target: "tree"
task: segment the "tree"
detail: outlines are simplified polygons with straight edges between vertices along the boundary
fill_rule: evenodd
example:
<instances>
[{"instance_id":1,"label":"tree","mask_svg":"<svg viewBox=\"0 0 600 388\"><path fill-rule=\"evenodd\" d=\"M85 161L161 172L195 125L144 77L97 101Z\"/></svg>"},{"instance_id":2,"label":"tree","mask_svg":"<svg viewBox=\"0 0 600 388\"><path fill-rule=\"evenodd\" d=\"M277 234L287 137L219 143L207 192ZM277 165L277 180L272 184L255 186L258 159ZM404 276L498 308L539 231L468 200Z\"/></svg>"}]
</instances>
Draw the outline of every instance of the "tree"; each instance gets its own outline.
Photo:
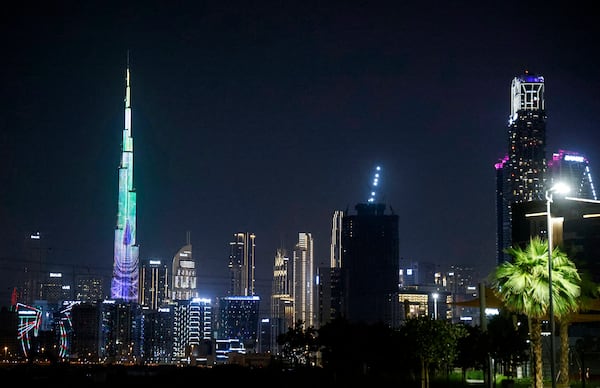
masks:
<instances>
[{"instance_id":1,"label":"tree","mask_svg":"<svg viewBox=\"0 0 600 388\"><path fill-rule=\"evenodd\" d=\"M312 327L304 329L304 322L300 320L296 322L295 327L289 327L287 332L279 335L277 339L277 343L282 346L282 354L285 359L291 362L294 368L296 368L300 365L307 366L311 364L311 357L317 350L317 331Z\"/></svg>"},{"instance_id":2,"label":"tree","mask_svg":"<svg viewBox=\"0 0 600 388\"><path fill-rule=\"evenodd\" d=\"M487 326L487 332L490 343L490 354L496 361L495 365L501 365L504 375L514 377L515 368L529 360L529 353L530 347L528 341L529 338L527 320L526 316L520 314L516 314L505 309L501 309L499 314L491 318Z\"/></svg>"},{"instance_id":3,"label":"tree","mask_svg":"<svg viewBox=\"0 0 600 388\"><path fill-rule=\"evenodd\" d=\"M598 285L592 281L588 273L582 273L584 274L579 274L580 296L577 300L577 304L573 306L573 310L560 316L559 321L559 328L561 348L560 359L560 373L558 383L562 386L567 386L569 382L569 347L568 328L575 314L590 309L594 300L598 298L599 294Z\"/></svg>"},{"instance_id":4,"label":"tree","mask_svg":"<svg viewBox=\"0 0 600 388\"><path fill-rule=\"evenodd\" d=\"M490 348L490 339L488 332L484 332L480 326L465 325L466 335L458 340L458 354L455 364L461 368L461 376L463 383L466 383L466 373L469 368L484 369L487 367L487 359Z\"/></svg>"},{"instance_id":5,"label":"tree","mask_svg":"<svg viewBox=\"0 0 600 388\"><path fill-rule=\"evenodd\" d=\"M430 374L431 369L446 369L452 365L458 355L458 340L468 334L465 328L462 324L453 324L444 320L434 320L427 316L419 316L421 317L409 318L400 329L400 333L402 337L406 349L411 349L412 355L418 359L420 367L421 388L429 388Z\"/></svg>"},{"instance_id":6,"label":"tree","mask_svg":"<svg viewBox=\"0 0 600 388\"><path fill-rule=\"evenodd\" d=\"M512 257L511 262L505 262L498 266L491 276L491 282L509 310L529 317L531 321L530 333L534 359L534 388L539 388L543 387L541 326L542 320L548 317L549 297L548 246L546 241L537 236L531 238L529 243L524 249L519 246L509 247L504 251ZM555 316L561 317L571 312L576 304L580 293L579 278L574 264L557 246L552 253L552 298Z\"/></svg>"}]
</instances>

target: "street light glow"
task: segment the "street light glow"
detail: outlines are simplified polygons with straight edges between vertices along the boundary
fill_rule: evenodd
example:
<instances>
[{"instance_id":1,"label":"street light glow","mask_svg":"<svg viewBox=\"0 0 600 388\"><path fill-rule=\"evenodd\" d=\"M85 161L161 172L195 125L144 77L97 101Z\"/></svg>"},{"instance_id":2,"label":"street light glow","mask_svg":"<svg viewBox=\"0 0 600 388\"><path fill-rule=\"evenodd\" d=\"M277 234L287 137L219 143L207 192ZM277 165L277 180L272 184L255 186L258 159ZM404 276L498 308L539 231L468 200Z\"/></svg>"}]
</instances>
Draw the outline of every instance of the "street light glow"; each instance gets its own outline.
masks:
<instances>
[{"instance_id":1,"label":"street light glow","mask_svg":"<svg viewBox=\"0 0 600 388\"><path fill-rule=\"evenodd\" d=\"M550 365L551 373L551 384L552 388L556 388L555 357L555 341L554 336L555 326L553 301L552 260L552 254L553 244L552 237L553 229L551 211L551 204L553 200L552 196L554 192L561 194L565 194L569 192L570 188L566 184L559 182L545 192L547 211L547 228L548 250L548 280L549 296L548 309L550 329L550 345L551 361Z\"/></svg>"}]
</instances>

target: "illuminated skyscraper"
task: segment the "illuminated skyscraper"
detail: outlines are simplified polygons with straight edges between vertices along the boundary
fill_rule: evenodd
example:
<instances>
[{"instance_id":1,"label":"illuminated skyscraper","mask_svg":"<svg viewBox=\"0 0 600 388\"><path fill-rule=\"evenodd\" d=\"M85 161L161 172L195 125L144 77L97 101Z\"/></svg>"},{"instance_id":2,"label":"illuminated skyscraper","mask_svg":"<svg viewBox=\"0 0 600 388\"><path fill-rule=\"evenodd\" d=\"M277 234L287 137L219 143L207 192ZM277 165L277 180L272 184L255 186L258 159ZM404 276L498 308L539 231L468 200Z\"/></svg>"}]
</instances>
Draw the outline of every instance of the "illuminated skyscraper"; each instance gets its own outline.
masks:
<instances>
[{"instance_id":1,"label":"illuminated skyscraper","mask_svg":"<svg viewBox=\"0 0 600 388\"><path fill-rule=\"evenodd\" d=\"M147 259L141 260L140 273L139 303L143 306L156 310L170 297L169 292L171 270L164 261L157 259Z\"/></svg>"},{"instance_id":2,"label":"illuminated skyscraper","mask_svg":"<svg viewBox=\"0 0 600 388\"><path fill-rule=\"evenodd\" d=\"M496 202L497 222L497 260L499 264L509 259L503 250L512 245L512 204L544 199L545 190L546 158L546 116L544 95L545 91L544 77L526 73L514 78L511 87L511 112L508 123L508 134L507 153L505 157L495 165L497 182L496 189L497 198Z\"/></svg>"},{"instance_id":3,"label":"illuminated skyscraper","mask_svg":"<svg viewBox=\"0 0 600 388\"><path fill-rule=\"evenodd\" d=\"M126 72L125 109L125 121L122 135L121 156L120 165L118 169L118 205L114 245L114 263L111 290L111 298L121 300L125 302L138 302L138 284L139 270L138 266L139 254L139 247L136 242L136 193L133 183L133 141L131 123L131 103L129 57Z\"/></svg>"},{"instance_id":4,"label":"illuminated skyscraper","mask_svg":"<svg viewBox=\"0 0 600 388\"><path fill-rule=\"evenodd\" d=\"M281 248L276 251L274 259L273 276L271 299L271 313L270 317L271 325L271 335L270 342L272 352L276 354L280 351L277 341L278 336L287 332L288 328L294 326L293 309L293 301L290 290L290 274L291 276L290 260L285 249Z\"/></svg>"},{"instance_id":5,"label":"illuminated skyscraper","mask_svg":"<svg viewBox=\"0 0 600 388\"><path fill-rule=\"evenodd\" d=\"M598 200L592 178L588 159L582 154L575 152L563 150L559 150L558 152L554 153L552 158L548 163L548 171L551 183L550 186L557 182L561 182L569 186L570 189L569 196L585 199Z\"/></svg>"},{"instance_id":6,"label":"illuminated skyscraper","mask_svg":"<svg viewBox=\"0 0 600 388\"><path fill-rule=\"evenodd\" d=\"M230 242L230 254L228 267L230 271L230 286L229 295L236 296L253 296L255 292L255 236L253 233L234 233L234 240Z\"/></svg>"},{"instance_id":7,"label":"illuminated skyscraper","mask_svg":"<svg viewBox=\"0 0 600 388\"><path fill-rule=\"evenodd\" d=\"M188 300L198 297L197 279L196 268L196 263L192 253L192 245L190 239L190 234L188 231L186 245L179 250L173 259L172 266L173 281L172 282L172 300Z\"/></svg>"},{"instance_id":8,"label":"illuminated skyscraper","mask_svg":"<svg viewBox=\"0 0 600 388\"><path fill-rule=\"evenodd\" d=\"M300 321L304 322L304 328L315 327L314 304L315 304L314 285L314 242L311 233L302 232L298 234L298 242L295 246L293 252L293 284L292 295L294 303L294 323Z\"/></svg>"},{"instance_id":9,"label":"illuminated skyscraper","mask_svg":"<svg viewBox=\"0 0 600 388\"><path fill-rule=\"evenodd\" d=\"M344 212L340 210L336 210L333 215L332 220L331 242L330 263L330 268L340 268L342 265L342 247L341 243L342 229L342 223Z\"/></svg>"}]
</instances>

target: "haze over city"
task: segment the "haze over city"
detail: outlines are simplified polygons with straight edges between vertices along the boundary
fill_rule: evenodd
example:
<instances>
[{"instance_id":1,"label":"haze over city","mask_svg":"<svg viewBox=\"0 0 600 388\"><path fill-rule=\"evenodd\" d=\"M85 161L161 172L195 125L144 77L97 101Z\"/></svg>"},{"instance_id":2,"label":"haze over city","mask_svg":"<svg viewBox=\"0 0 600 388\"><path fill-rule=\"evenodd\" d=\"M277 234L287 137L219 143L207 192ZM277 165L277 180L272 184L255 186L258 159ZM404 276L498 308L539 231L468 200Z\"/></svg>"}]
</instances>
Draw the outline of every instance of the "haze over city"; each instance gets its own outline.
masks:
<instances>
[{"instance_id":1,"label":"haze over city","mask_svg":"<svg viewBox=\"0 0 600 388\"><path fill-rule=\"evenodd\" d=\"M110 273L112 267L127 52L130 52L135 187L137 192L137 237L141 257L171 260L190 234L198 269L200 293L213 298L227 291L229 243L234 232L255 232L258 294L268 295L275 251L282 246L291 251L300 231L313 233L316 262L328 264L332 213L367 201L373 168L381 165L380 199L399 215L400 256L417 261L474 266L484 275L495 265L495 163L506 154L511 79L527 70L546 78L547 154L563 149L579 152L588 157L594 179L600 168L597 115L600 110L600 71L591 44L600 35L591 6L509 1L490 6L476 2L425 4L390 2L181 2L114 2L64 2L31 6L18 4L1 16L2 48L0 144L3 165L0 169L0 305L7 304L14 274L26 258L24 243L30 234L38 231L47 239L48 261Z\"/></svg>"}]
</instances>

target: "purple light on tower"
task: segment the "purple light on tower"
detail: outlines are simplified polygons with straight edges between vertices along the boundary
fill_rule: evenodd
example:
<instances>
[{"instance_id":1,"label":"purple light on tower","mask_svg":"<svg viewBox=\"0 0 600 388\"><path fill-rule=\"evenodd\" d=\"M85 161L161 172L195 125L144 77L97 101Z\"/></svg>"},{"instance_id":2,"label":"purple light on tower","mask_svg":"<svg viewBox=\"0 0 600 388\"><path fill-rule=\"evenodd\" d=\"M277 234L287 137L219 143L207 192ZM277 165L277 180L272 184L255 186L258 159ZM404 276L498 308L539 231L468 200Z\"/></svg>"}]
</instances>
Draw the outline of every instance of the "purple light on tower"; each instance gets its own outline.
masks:
<instances>
[{"instance_id":1,"label":"purple light on tower","mask_svg":"<svg viewBox=\"0 0 600 388\"><path fill-rule=\"evenodd\" d=\"M115 230L114 249L114 263L111 290L111 298L122 300L126 302L138 302L139 254L139 247L136 243L136 194L133 184L133 140L131 126L131 108L130 85L129 57L128 55L126 76L125 111L125 124L123 132L121 160L118 172L118 202L117 221Z\"/></svg>"}]
</instances>

